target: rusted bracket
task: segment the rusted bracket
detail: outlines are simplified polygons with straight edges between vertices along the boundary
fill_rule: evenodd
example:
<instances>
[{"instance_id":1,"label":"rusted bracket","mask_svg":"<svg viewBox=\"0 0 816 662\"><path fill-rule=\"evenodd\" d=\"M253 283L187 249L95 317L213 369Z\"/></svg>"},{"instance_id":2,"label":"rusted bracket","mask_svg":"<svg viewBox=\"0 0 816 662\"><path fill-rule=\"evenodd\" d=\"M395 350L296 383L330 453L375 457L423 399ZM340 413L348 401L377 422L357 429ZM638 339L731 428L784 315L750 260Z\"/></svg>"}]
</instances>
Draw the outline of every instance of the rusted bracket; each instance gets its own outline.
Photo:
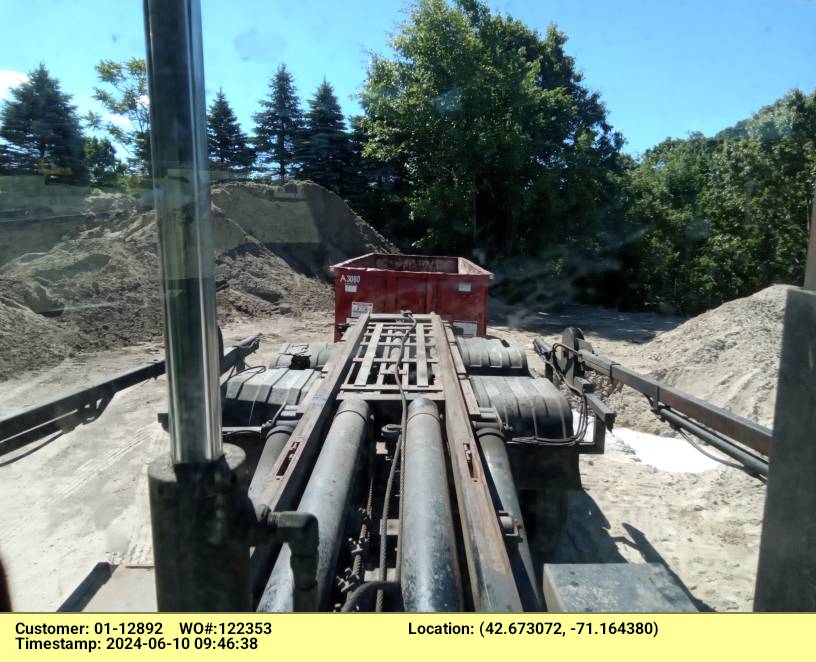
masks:
<instances>
[{"instance_id":1,"label":"rusted bracket","mask_svg":"<svg viewBox=\"0 0 816 662\"><path fill-rule=\"evenodd\" d=\"M504 536L489 490L480 452L474 436L469 414L460 385L446 332L439 315L432 315L433 334L437 341L439 361L439 374L445 394L445 426L455 488L463 533L463 538L475 610L491 612L518 612L523 610L505 545Z\"/></svg>"}]
</instances>

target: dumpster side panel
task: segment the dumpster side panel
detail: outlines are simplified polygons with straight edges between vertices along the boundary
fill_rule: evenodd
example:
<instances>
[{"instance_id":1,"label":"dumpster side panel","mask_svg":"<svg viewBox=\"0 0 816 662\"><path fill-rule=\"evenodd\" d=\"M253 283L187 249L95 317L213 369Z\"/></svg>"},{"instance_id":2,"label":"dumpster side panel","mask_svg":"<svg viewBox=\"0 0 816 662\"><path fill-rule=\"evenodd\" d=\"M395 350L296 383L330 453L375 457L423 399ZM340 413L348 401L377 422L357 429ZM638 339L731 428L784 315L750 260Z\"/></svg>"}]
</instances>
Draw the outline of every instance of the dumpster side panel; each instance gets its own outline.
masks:
<instances>
[{"instance_id":1,"label":"dumpster side panel","mask_svg":"<svg viewBox=\"0 0 816 662\"><path fill-rule=\"evenodd\" d=\"M393 307L388 284L388 273L380 271L371 271L363 269L344 269L335 271L335 327L352 323L357 318L366 312L387 312ZM335 333L335 340L339 339L340 333Z\"/></svg>"},{"instance_id":2,"label":"dumpster side panel","mask_svg":"<svg viewBox=\"0 0 816 662\"><path fill-rule=\"evenodd\" d=\"M435 312L452 325L457 334L467 336L486 335L488 290L491 274L477 266L459 258L459 272L451 273L457 258L390 255L384 257L368 255L333 266L335 278L335 340L339 339L343 329L364 313L397 313L405 309L420 314ZM382 265L394 266L390 269L374 266L377 257L389 258ZM429 271L410 271L405 268L426 268ZM431 271L437 263L441 271Z\"/></svg>"},{"instance_id":3,"label":"dumpster side panel","mask_svg":"<svg viewBox=\"0 0 816 662\"><path fill-rule=\"evenodd\" d=\"M486 335L487 309L487 285L489 276L463 275L452 278L446 278L438 282L437 291L436 312L453 325L456 333L467 336Z\"/></svg>"},{"instance_id":4,"label":"dumpster side panel","mask_svg":"<svg viewBox=\"0 0 816 662\"><path fill-rule=\"evenodd\" d=\"M396 292L397 300L396 304L397 310L408 310L419 313L426 313L428 305L427 298L428 287L432 280L421 275L407 274L399 274L396 278Z\"/></svg>"}]
</instances>

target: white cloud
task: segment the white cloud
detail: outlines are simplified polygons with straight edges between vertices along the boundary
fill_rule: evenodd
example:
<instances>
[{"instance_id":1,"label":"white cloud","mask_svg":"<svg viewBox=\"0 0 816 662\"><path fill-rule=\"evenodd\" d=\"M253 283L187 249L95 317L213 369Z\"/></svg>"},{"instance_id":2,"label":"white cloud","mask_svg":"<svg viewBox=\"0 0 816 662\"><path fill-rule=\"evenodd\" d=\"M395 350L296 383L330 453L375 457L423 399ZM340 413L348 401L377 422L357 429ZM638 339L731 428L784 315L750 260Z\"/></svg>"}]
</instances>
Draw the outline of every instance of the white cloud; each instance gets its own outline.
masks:
<instances>
[{"instance_id":1,"label":"white cloud","mask_svg":"<svg viewBox=\"0 0 816 662\"><path fill-rule=\"evenodd\" d=\"M108 112L104 112L101 117L104 122L110 122L123 128L130 128L130 121L125 117L121 115L113 114Z\"/></svg>"},{"instance_id":2,"label":"white cloud","mask_svg":"<svg viewBox=\"0 0 816 662\"><path fill-rule=\"evenodd\" d=\"M27 75L26 73L9 70L0 70L0 100L4 100L8 98L10 93L10 89L27 80Z\"/></svg>"}]
</instances>

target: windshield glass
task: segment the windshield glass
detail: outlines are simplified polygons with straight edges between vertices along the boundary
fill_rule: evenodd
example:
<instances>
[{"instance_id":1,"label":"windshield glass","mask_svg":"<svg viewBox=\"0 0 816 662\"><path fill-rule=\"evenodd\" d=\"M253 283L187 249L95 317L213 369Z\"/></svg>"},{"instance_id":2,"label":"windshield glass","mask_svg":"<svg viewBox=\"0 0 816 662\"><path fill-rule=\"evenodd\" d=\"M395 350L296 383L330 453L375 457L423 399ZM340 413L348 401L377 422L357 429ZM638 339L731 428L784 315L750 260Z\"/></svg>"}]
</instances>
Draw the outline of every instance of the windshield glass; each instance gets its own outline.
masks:
<instances>
[{"instance_id":1,"label":"windshield glass","mask_svg":"<svg viewBox=\"0 0 816 662\"><path fill-rule=\"evenodd\" d=\"M270 552L228 535L221 551L238 556L244 575L224 579L223 591L246 595L246 609L291 610L314 598L317 611L543 609L590 610L581 596L561 592L576 564L599 564L593 582L616 563L665 588L655 611L751 611L757 592L757 574L769 486L769 455L776 433L796 437L801 426L779 432L775 422L785 315L805 282L816 170L816 70L811 56L816 5L806 2L600 3L446 0L349 3L342 13L324 3L212 2L149 2L138 2L5 3L0 22L15 26L0 46L0 552L14 610L125 610L121 597L100 588L113 572L135 573L147 611L176 604L159 578L198 551L182 546L163 557L153 541L195 538L201 531L155 533L172 506L156 506L157 457L170 467L222 465L258 506L313 515L331 535L329 562L317 567L317 597L299 595L281 537ZM451 584L425 595L418 587L427 572L451 576ZM808 374L796 373L790 393L808 393ZM342 439L351 445L337 458L328 452ZM238 511L203 514L238 522ZM483 570L500 568L488 590Z\"/></svg>"}]
</instances>

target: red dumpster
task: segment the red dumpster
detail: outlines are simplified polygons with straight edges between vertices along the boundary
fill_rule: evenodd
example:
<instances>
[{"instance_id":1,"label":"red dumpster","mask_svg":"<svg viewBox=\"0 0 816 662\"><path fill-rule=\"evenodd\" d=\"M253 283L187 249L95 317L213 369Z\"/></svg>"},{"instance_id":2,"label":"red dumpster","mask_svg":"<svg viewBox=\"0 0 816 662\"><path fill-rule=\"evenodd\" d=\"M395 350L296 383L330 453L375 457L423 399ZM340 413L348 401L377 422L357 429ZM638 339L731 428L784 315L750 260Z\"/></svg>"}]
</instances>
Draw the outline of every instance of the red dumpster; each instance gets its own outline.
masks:
<instances>
[{"instance_id":1,"label":"red dumpster","mask_svg":"<svg viewBox=\"0 0 816 662\"><path fill-rule=\"evenodd\" d=\"M492 273L461 257L432 256L371 253L331 266L335 279L335 340L339 339L345 329L364 313L397 313L406 309L416 313L436 313L451 324L456 333L468 337L486 334L488 286Z\"/></svg>"}]
</instances>

